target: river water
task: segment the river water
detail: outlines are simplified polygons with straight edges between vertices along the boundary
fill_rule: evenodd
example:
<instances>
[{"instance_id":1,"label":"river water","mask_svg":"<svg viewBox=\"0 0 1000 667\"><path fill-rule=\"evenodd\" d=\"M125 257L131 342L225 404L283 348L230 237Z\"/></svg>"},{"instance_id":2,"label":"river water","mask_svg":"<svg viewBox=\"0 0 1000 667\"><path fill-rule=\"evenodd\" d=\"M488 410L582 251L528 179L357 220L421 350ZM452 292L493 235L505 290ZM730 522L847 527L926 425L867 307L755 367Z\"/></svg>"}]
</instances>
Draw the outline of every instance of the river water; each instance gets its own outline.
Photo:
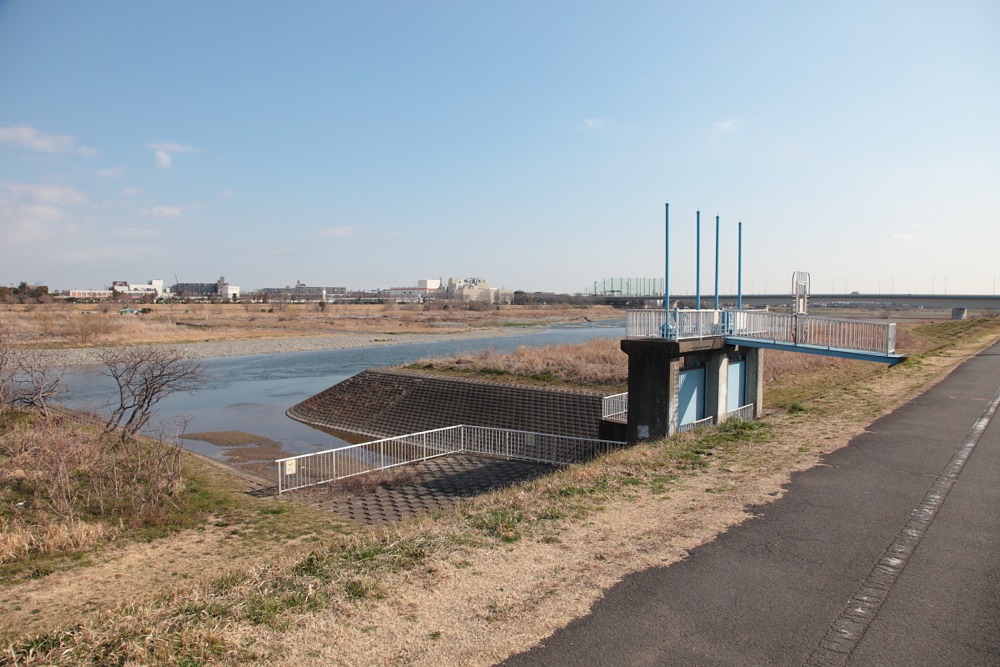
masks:
<instances>
[{"instance_id":1,"label":"river water","mask_svg":"<svg viewBox=\"0 0 1000 667\"><path fill-rule=\"evenodd\" d=\"M522 334L466 340L451 339L434 342L237 357L202 359L209 377L194 393L170 395L158 405L150 432L172 435L184 421L186 433L233 431L250 433L276 441L288 454L300 454L340 447L348 442L288 418L284 412L291 406L368 368L404 364L424 358L450 356L460 352L490 349L500 352L511 352L519 347L577 343L599 337L623 338L625 322L611 321L578 325L564 325L527 330ZM102 374L102 367L77 367L63 380L68 390L64 401L69 407L103 413L109 396L113 396L114 386L110 379ZM186 448L217 458L223 458L221 448L199 440L182 440Z\"/></svg>"}]
</instances>

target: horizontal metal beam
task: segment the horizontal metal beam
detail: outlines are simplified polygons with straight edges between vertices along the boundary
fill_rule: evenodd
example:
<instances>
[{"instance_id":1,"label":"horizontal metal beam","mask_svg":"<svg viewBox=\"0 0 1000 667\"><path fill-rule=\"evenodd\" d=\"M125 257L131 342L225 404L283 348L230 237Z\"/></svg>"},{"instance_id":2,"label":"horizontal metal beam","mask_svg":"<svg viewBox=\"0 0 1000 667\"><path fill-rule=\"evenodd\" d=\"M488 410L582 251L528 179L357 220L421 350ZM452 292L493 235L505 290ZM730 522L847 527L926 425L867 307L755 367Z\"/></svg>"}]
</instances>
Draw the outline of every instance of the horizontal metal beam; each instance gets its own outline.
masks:
<instances>
[{"instance_id":1,"label":"horizontal metal beam","mask_svg":"<svg viewBox=\"0 0 1000 667\"><path fill-rule=\"evenodd\" d=\"M804 344L785 343L751 338L737 337L726 337L726 343L730 344L762 349L769 349L805 353L883 363L893 366L906 360L909 355L892 354L837 348L824 347Z\"/></svg>"}]
</instances>

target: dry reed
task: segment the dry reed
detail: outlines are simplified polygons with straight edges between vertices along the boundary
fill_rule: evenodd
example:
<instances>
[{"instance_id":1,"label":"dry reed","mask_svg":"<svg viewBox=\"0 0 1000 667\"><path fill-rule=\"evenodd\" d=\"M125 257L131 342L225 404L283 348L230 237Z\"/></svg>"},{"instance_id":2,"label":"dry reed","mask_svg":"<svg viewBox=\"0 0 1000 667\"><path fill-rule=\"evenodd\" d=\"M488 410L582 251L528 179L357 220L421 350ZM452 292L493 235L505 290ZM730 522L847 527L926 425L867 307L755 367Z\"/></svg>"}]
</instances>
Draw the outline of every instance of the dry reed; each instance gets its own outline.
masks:
<instances>
[{"instance_id":1,"label":"dry reed","mask_svg":"<svg viewBox=\"0 0 1000 667\"><path fill-rule=\"evenodd\" d=\"M532 381L559 382L578 385L623 386L627 383L627 357L621 350L619 340L612 338L597 338L586 342L566 345L524 346L509 354L500 354L493 350L460 353L447 358L425 359L414 363L411 367L482 375L493 377L507 377Z\"/></svg>"}]
</instances>

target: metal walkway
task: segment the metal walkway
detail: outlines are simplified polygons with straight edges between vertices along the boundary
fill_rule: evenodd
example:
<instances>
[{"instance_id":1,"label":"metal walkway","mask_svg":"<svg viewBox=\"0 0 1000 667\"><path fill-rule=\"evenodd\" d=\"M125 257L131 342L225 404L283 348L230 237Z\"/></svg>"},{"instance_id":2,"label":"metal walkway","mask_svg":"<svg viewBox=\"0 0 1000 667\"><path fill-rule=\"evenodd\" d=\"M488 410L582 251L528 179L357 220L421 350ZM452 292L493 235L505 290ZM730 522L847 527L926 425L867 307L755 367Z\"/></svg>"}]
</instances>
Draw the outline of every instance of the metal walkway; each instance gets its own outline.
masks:
<instances>
[{"instance_id":1,"label":"metal walkway","mask_svg":"<svg viewBox=\"0 0 1000 667\"><path fill-rule=\"evenodd\" d=\"M783 350L879 362L894 365L905 360L907 355L895 354L895 324L891 322L818 317L755 311L700 310L669 310L636 310L626 312L626 338L660 338L677 341L711 338L724 338L726 343L751 347Z\"/></svg>"}]
</instances>

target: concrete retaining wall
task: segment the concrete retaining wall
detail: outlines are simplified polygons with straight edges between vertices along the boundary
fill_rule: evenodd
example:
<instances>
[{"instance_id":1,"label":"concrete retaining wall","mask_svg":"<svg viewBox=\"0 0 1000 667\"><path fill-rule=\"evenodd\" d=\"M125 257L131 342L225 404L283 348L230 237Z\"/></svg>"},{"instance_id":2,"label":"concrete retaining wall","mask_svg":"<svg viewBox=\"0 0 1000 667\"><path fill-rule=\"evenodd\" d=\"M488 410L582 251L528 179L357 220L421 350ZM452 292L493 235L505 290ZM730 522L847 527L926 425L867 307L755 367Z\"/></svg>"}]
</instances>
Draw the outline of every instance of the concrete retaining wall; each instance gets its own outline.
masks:
<instances>
[{"instance_id":1,"label":"concrete retaining wall","mask_svg":"<svg viewBox=\"0 0 1000 667\"><path fill-rule=\"evenodd\" d=\"M289 417L311 425L373 438L389 437L461 424L514 429L591 438L600 438L602 395L597 393L540 388L445 377L413 371L391 368L366 370L296 405L286 411Z\"/></svg>"}]
</instances>

